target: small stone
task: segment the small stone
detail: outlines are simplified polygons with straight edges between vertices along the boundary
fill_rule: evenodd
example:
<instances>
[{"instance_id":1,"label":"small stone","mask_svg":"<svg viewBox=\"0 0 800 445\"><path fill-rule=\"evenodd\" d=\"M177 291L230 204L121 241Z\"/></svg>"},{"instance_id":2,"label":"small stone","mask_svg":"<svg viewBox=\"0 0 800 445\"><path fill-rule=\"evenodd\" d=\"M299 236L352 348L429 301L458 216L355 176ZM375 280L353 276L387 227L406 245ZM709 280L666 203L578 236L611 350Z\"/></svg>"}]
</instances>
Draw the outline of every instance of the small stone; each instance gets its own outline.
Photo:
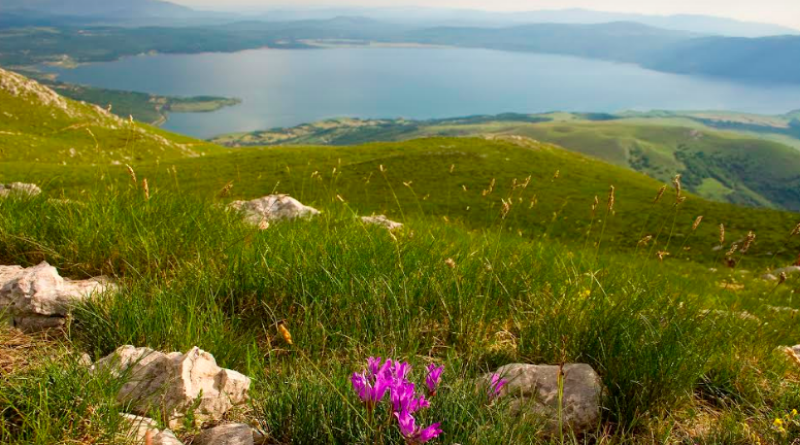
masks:
<instances>
[{"instance_id":1,"label":"small stone","mask_svg":"<svg viewBox=\"0 0 800 445\"><path fill-rule=\"evenodd\" d=\"M39 195L43 191L36 185L27 183L15 182L10 184L0 184L0 197L7 197L13 194L18 196L31 197Z\"/></svg>"},{"instance_id":2,"label":"small stone","mask_svg":"<svg viewBox=\"0 0 800 445\"><path fill-rule=\"evenodd\" d=\"M375 225L384 227L390 231L401 229L404 224L390 220L384 215L374 215L372 216L367 216L361 217L361 221L366 224L371 225Z\"/></svg>"},{"instance_id":3,"label":"small stone","mask_svg":"<svg viewBox=\"0 0 800 445\"><path fill-rule=\"evenodd\" d=\"M499 368L495 373L484 376L481 380L480 387L484 389L488 386L492 375L497 374L508 383L501 388L500 398L511 398L510 407L511 413L525 418L529 414L546 421L545 433L549 435L558 432L558 396L559 390L558 379L559 367L550 365L511 364ZM565 373L563 384L563 425L565 430L578 433L595 428L599 424L601 411L601 400L603 388L600 376L587 364L566 364L563 369Z\"/></svg>"},{"instance_id":4,"label":"small stone","mask_svg":"<svg viewBox=\"0 0 800 445\"><path fill-rule=\"evenodd\" d=\"M171 430L167 429L158 433L153 436L152 445L184 445L174 434Z\"/></svg>"},{"instance_id":5,"label":"small stone","mask_svg":"<svg viewBox=\"0 0 800 445\"><path fill-rule=\"evenodd\" d=\"M248 425L242 424L225 424L203 431L195 440L195 445L254 445L254 432Z\"/></svg>"},{"instance_id":6,"label":"small stone","mask_svg":"<svg viewBox=\"0 0 800 445\"><path fill-rule=\"evenodd\" d=\"M269 227L267 223L275 221L291 220L299 218L310 218L320 214L319 210L304 205L295 199L287 195L270 195L249 201L234 201L229 206L234 209L242 212L247 222L264 230L264 226Z\"/></svg>"}]
</instances>

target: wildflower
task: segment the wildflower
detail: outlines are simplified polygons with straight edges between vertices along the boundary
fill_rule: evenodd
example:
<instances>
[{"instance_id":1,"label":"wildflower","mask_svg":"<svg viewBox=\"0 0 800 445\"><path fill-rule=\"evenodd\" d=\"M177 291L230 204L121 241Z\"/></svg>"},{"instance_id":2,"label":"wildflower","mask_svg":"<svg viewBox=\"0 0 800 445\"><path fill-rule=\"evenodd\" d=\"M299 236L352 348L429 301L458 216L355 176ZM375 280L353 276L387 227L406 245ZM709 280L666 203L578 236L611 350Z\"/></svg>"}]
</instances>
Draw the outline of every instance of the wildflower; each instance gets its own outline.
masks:
<instances>
[{"instance_id":1,"label":"wildflower","mask_svg":"<svg viewBox=\"0 0 800 445\"><path fill-rule=\"evenodd\" d=\"M427 368L427 373L425 381L428 391L429 396L434 396L441 379L441 377L444 371L444 366L440 366L438 367L434 364L429 364Z\"/></svg>"},{"instance_id":2,"label":"wildflower","mask_svg":"<svg viewBox=\"0 0 800 445\"><path fill-rule=\"evenodd\" d=\"M410 413L405 411L403 412L396 412L394 415L398 421L399 428L402 435L405 439L407 444L414 445L423 444L437 437L442 433L442 429L440 427L441 423L435 423L425 428L424 429L416 426L416 421Z\"/></svg>"},{"instance_id":3,"label":"wildflower","mask_svg":"<svg viewBox=\"0 0 800 445\"><path fill-rule=\"evenodd\" d=\"M794 417L798 415L798 413L797 409L793 409L790 414L791 414L792 417Z\"/></svg>"},{"instance_id":4,"label":"wildflower","mask_svg":"<svg viewBox=\"0 0 800 445\"><path fill-rule=\"evenodd\" d=\"M579 294L580 297L585 299L591 296L591 290L589 289L583 289Z\"/></svg>"},{"instance_id":5,"label":"wildflower","mask_svg":"<svg viewBox=\"0 0 800 445\"><path fill-rule=\"evenodd\" d=\"M421 409L430 407L430 403L426 400L424 395L417 394L415 390L415 385L405 380L396 380L390 390L390 399L393 411L397 413L404 412L411 414L415 413Z\"/></svg>"},{"instance_id":6,"label":"wildflower","mask_svg":"<svg viewBox=\"0 0 800 445\"><path fill-rule=\"evenodd\" d=\"M506 380L501 378L499 374L493 374L491 378L491 383L489 389L489 395L490 399L494 399L500 395L502 388L509 382Z\"/></svg>"},{"instance_id":7,"label":"wildflower","mask_svg":"<svg viewBox=\"0 0 800 445\"><path fill-rule=\"evenodd\" d=\"M773 425L777 427L781 427L783 425L783 421L779 418L775 418L774 422L773 420Z\"/></svg>"},{"instance_id":8,"label":"wildflower","mask_svg":"<svg viewBox=\"0 0 800 445\"><path fill-rule=\"evenodd\" d=\"M351 377L351 382L357 394L370 410L374 408L385 396L392 382L391 377L387 372L391 365L391 359L382 364L380 358L370 358L368 361L368 371L360 373L354 373Z\"/></svg>"}]
</instances>

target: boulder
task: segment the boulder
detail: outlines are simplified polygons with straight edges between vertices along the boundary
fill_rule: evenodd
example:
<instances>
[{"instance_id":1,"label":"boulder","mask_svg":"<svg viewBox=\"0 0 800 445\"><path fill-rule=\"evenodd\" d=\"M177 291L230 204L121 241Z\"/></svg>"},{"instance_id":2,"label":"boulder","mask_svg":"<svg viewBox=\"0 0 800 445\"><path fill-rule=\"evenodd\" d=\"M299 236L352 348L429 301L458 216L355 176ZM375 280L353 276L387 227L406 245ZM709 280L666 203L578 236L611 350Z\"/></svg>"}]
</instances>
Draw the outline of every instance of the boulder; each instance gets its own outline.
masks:
<instances>
[{"instance_id":1,"label":"boulder","mask_svg":"<svg viewBox=\"0 0 800 445\"><path fill-rule=\"evenodd\" d=\"M139 414L145 414L152 409L164 409L170 421L170 428L181 424L180 420L193 408L195 418L200 421L219 421L233 406L242 404L247 400L250 383L249 378L235 371L220 368L212 355L196 347L184 354L176 352L166 354L147 348L136 348L132 346L122 346L110 355L97 361L93 368L94 371L108 371L115 375L127 377L128 381L122 387L116 398L121 403L130 404L133 411Z\"/></svg>"},{"instance_id":2,"label":"boulder","mask_svg":"<svg viewBox=\"0 0 800 445\"><path fill-rule=\"evenodd\" d=\"M375 215L371 216L365 216L360 218L362 222L368 225L375 225L384 227L390 231L398 230L403 227L403 223L396 222L389 219L384 215Z\"/></svg>"},{"instance_id":3,"label":"boulder","mask_svg":"<svg viewBox=\"0 0 800 445\"><path fill-rule=\"evenodd\" d=\"M18 266L0 266L0 311L8 314L12 319L15 326L27 333L62 326L69 311L73 306L95 295L112 290L114 286L102 277L85 280L71 280L62 278L55 268L44 262L36 266L28 268L22 268Z\"/></svg>"},{"instance_id":4,"label":"boulder","mask_svg":"<svg viewBox=\"0 0 800 445\"><path fill-rule=\"evenodd\" d=\"M0 184L0 197L6 197L14 194L14 195L31 197L39 195L43 191L36 185L27 183L15 182L10 184Z\"/></svg>"},{"instance_id":5,"label":"boulder","mask_svg":"<svg viewBox=\"0 0 800 445\"><path fill-rule=\"evenodd\" d=\"M196 445L254 445L254 432L248 425L242 424L225 424L204 431L192 442Z\"/></svg>"},{"instance_id":6,"label":"boulder","mask_svg":"<svg viewBox=\"0 0 800 445\"><path fill-rule=\"evenodd\" d=\"M532 414L533 420L539 419L545 422L545 434L554 434L558 432L559 389L558 380L559 366L550 365L510 364L498 369L495 373L486 375L481 379L480 386L484 388L488 387L492 375L497 374L507 382L500 390L499 399L508 399L511 414L524 417ZM573 432L577 434L597 427L600 422L603 387L600 377L588 364L566 364L564 370L562 417L564 430Z\"/></svg>"},{"instance_id":7,"label":"boulder","mask_svg":"<svg viewBox=\"0 0 800 445\"><path fill-rule=\"evenodd\" d=\"M295 199L287 195L270 195L250 201L235 201L230 204L230 207L243 213L246 221L251 224L261 227L269 227L268 223L274 221L292 220L299 218L310 218L319 214L319 210L304 205Z\"/></svg>"}]
</instances>

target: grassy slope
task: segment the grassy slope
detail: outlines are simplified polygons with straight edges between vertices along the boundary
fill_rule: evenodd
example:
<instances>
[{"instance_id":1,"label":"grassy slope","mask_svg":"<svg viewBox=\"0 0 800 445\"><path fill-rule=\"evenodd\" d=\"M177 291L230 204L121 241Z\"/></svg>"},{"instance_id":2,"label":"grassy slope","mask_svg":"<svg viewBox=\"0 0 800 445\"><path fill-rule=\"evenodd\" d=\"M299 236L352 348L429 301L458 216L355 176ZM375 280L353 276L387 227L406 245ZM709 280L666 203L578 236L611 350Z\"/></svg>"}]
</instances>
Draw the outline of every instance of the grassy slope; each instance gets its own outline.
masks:
<instances>
[{"instance_id":1,"label":"grassy slope","mask_svg":"<svg viewBox=\"0 0 800 445\"><path fill-rule=\"evenodd\" d=\"M679 173L683 174L687 189L707 197L742 204L793 209L800 209L799 181L800 155L797 150L771 139L798 141L788 134L780 134L790 124L788 118L780 117L745 128L751 134L743 135L740 130L722 131L707 126L702 122L731 126L747 117L715 113L638 115L616 120L613 116L586 116L564 113L538 116L510 115L496 118L486 117L430 121L355 121L347 119L312 124L291 129L223 136L213 140L227 145L274 144L341 144L362 143L373 140L402 140L430 136L520 135L555 144L617 165L629 167L663 181Z\"/></svg>"},{"instance_id":2,"label":"grassy slope","mask_svg":"<svg viewBox=\"0 0 800 445\"><path fill-rule=\"evenodd\" d=\"M508 362L557 363L561 360L587 362L599 372L607 389L602 424L583 439L566 439L566 443L650 444L697 443L790 443L800 431L800 423L782 434L771 423L800 405L800 372L774 348L800 342L792 309L799 309L795 279L782 286L751 279L740 270L709 272L708 266L684 260L712 260L718 222L728 224L728 243L754 228L759 236L749 253L735 255L741 269L774 263L768 251L779 245L795 251L799 240L786 238L797 215L767 210L744 209L691 197L676 210L671 191L657 204L651 203L659 183L642 175L548 145L517 138L499 140L439 138L352 147L283 147L226 151L193 158L174 151L165 163L149 158L131 160L139 179L149 178L150 200L121 166L59 165L59 152L43 144L39 163L23 156L0 161L0 182L22 179L44 184L45 194L32 200L0 199L0 263L31 265L45 259L73 278L107 274L119 282L122 292L77 309L63 347L0 329L0 373L0 442L9 444L118 443L120 405L113 398L121 380L86 371L72 352L87 351L96 358L125 343L180 351L196 345L213 353L221 364L254 377L250 406L231 417L258 424L276 444L403 443L393 429L382 430L376 440L348 384L349 373L360 370L368 354L411 360L419 377L426 362L445 363L445 384L421 420L443 422L444 437L436 443L489 444L565 443L535 436L538 428L507 415L503 404L489 404L473 390L476 376ZM325 211L316 221L276 224L260 233L220 205L232 197L256 197L275 191L288 192ZM394 235L356 222L354 215L382 211L407 223L407 229ZM61 122L61 112L28 101L17 104L16 117ZM274 326L283 319L295 338L294 346L283 343ZM660 234L658 244L632 250L641 234ZM605 213L608 184L616 185L615 216ZM705 309L750 312L759 320L709 312ZM707 215L696 234L688 238L692 219L700 213ZM653 254L669 243L672 255L660 264ZM602 201L593 224L588 210L595 194ZM40 354L19 354L20 345L35 345ZM178 431L189 441L196 425ZM217 196L230 180L232 196ZM75 201L52 201L61 191ZM47 141L70 140L61 132Z\"/></svg>"},{"instance_id":3,"label":"grassy slope","mask_svg":"<svg viewBox=\"0 0 800 445\"><path fill-rule=\"evenodd\" d=\"M4 162L22 161L27 162L107 165L113 162L128 163L138 160L163 161L221 151L218 146L189 138L160 131L148 126L123 120L95 106L69 100L57 95L53 91L14 73L0 69L0 101L3 105L0 111L0 160Z\"/></svg>"}]
</instances>

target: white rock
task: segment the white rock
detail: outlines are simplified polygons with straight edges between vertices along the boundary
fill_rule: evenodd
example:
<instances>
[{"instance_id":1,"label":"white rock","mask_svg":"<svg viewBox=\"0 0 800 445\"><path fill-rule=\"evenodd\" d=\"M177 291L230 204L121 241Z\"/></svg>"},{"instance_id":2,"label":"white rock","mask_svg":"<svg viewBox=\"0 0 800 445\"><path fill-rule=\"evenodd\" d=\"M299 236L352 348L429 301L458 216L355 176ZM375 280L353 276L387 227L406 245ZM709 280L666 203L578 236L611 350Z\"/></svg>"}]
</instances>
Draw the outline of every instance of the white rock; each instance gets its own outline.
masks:
<instances>
[{"instance_id":1,"label":"white rock","mask_svg":"<svg viewBox=\"0 0 800 445\"><path fill-rule=\"evenodd\" d=\"M137 444L144 444L148 431L153 436L160 432L156 422L150 418L142 417L130 414L121 414L123 425L125 428L126 436Z\"/></svg>"},{"instance_id":2,"label":"white rock","mask_svg":"<svg viewBox=\"0 0 800 445\"><path fill-rule=\"evenodd\" d=\"M536 418L546 420L545 433L552 434L558 431L558 377L559 367L551 365L509 364L498 369L495 373L508 382L501 390L499 398L511 398L510 407L512 414L524 417L531 414ZM562 409L564 430L577 433L596 428L600 421L603 386L600 377L588 364L568 364L564 366L563 404ZM481 379L481 387L485 389L490 381L492 374L488 374Z\"/></svg>"},{"instance_id":3,"label":"white rock","mask_svg":"<svg viewBox=\"0 0 800 445\"><path fill-rule=\"evenodd\" d=\"M197 445L254 445L254 435L253 431L248 425L242 424L225 424L204 431L197 437L193 443Z\"/></svg>"},{"instance_id":4,"label":"white rock","mask_svg":"<svg viewBox=\"0 0 800 445\"><path fill-rule=\"evenodd\" d=\"M384 215L374 215L372 216L367 216L361 217L361 221L366 224L382 226L391 231L397 230L403 227L404 224L390 220Z\"/></svg>"},{"instance_id":5,"label":"white rock","mask_svg":"<svg viewBox=\"0 0 800 445\"><path fill-rule=\"evenodd\" d=\"M235 201L230 204L230 207L243 212L246 221L254 225L263 227L265 222L288 220L299 218L310 218L319 214L319 210L304 205L295 199L287 195L270 195L250 201Z\"/></svg>"},{"instance_id":6,"label":"white rock","mask_svg":"<svg viewBox=\"0 0 800 445\"><path fill-rule=\"evenodd\" d=\"M184 445L180 440L178 440L171 430L167 429L154 435L153 438L152 445Z\"/></svg>"},{"instance_id":7,"label":"white rock","mask_svg":"<svg viewBox=\"0 0 800 445\"><path fill-rule=\"evenodd\" d=\"M26 196L30 197L35 196L41 194L41 189L36 185L27 183L15 182L10 184L0 184L0 197L4 197L9 196L12 194L16 194L20 196Z\"/></svg>"},{"instance_id":8,"label":"white rock","mask_svg":"<svg viewBox=\"0 0 800 445\"><path fill-rule=\"evenodd\" d=\"M765 274L761 276L761 279L767 281L776 282L774 281L779 281L779 278L776 276L772 274Z\"/></svg>"},{"instance_id":9,"label":"white rock","mask_svg":"<svg viewBox=\"0 0 800 445\"><path fill-rule=\"evenodd\" d=\"M241 404L247 400L251 379L235 371L220 368L210 354L195 347L185 354L175 353L166 354L147 348L136 348L132 346L122 346L112 354L98 361L93 368L95 371L106 370L116 375L128 377L128 382L123 385L117 397L118 401L131 405L135 413L146 414L151 408L164 408L169 416L171 428L180 423L180 419L198 402L194 415L199 421L220 420L233 406Z\"/></svg>"},{"instance_id":10,"label":"white rock","mask_svg":"<svg viewBox=\"0 0 800 445\"><path fill-rule=\"evenodd\" d=\"M788 266L790 267L780 268L775 270L771 272L772 275L779 276L783 273L787 275L791 275L795 274L800 273L800 266Z\"/></svg>"},{"instance_id":11,"label":"white rock","mask_svg":"<svg viewBox=\"0 0 800 445\"><path fill-rule=\"evenodd\" d=\"M44 262L36 266L24 269L18 266L0 266L0 312L6 312L12 317L16 326L24 331L31 332L64 325L64 318L73 306L93 296L115 288L104 277L75 281L62 278L55 268Z\"/></svg>"}]
</instances>

